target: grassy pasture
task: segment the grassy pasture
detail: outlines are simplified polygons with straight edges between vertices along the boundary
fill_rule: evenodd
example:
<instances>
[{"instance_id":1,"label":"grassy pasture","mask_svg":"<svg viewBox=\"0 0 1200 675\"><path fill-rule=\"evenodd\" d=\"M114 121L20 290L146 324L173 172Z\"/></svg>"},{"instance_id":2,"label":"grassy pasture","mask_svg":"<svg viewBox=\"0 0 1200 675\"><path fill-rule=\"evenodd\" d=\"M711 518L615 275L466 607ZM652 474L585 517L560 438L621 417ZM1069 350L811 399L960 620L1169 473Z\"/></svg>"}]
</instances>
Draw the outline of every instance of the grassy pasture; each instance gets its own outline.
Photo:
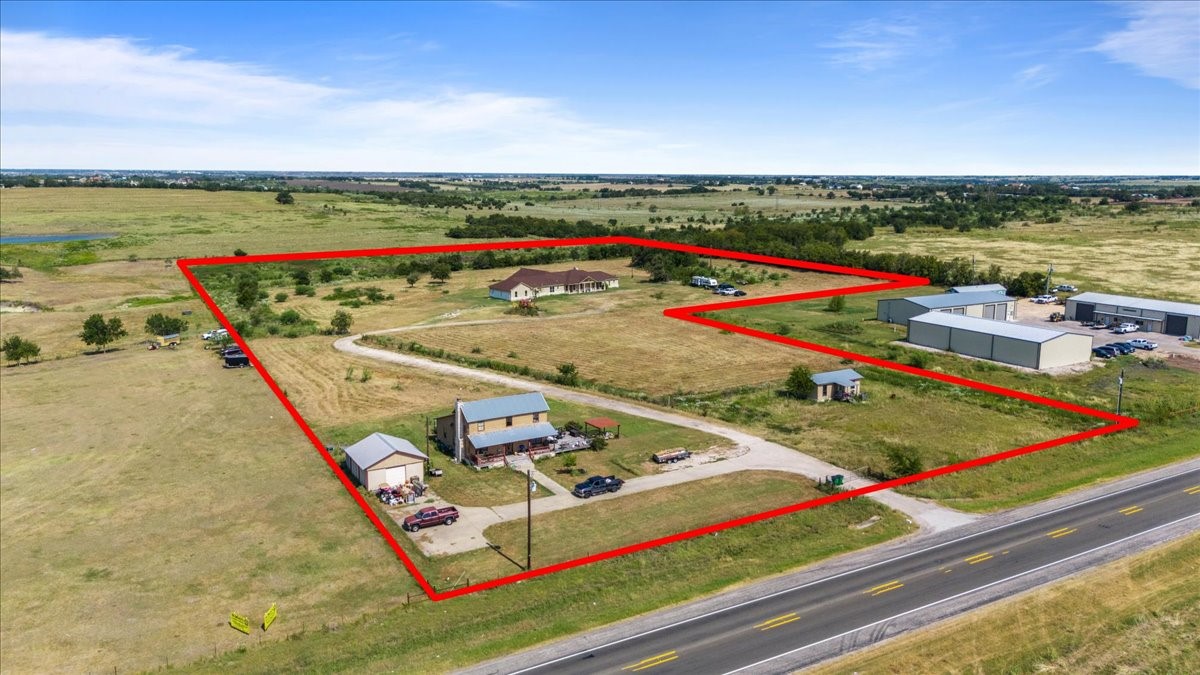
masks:
<instances>
[{"instance_id":1,"label":"grassy pasture","mask_svg":"<svg viewBox=\"0 0 1200 675\"><path fill-rule=\"evenodd\" d=\"M975 257L980 270L997 263L1009 274L1027 270L1043 272L1053 263L1055 281L1075 284L1083 291L1097 291L1200 303L1200 267L1194 263L1200 259L1200 210L1193 208L1153 208L1136 216L1114 206L1109 215L1066 215L1060 223L1010 223L1004 228L961 233L934 228L911 228L901 235L879 229L873 238L847 245L876 252L923 253L946 259Z\"/></svg>"},{"instance_id":2,"label":"grassy pasture","mask_svg":"<svg viewBox=\"0 0 1200 675\"><path fill-rule=\"evenodd\" d=\"M0 256L7 265L19 259L23 266L46 268L65 260L98 261L125 259L131 255L147 258L172 258L229 255L238 247L254 254L301 250L336 250L436 243L443 241L442 233L448 226L462 222L462 210L420 209L374 203L367 198L328 194L295 194L296 204L285 207L274 202L274 192L214 192L187 190L94 188L40 188L5 190L0 195L0 219L7 235L58 233L118 233L115 239L75 244L3 245Z\"/></svg>"},{"instance_id":3,"label":"grassy pasture","mask_svg":"<svg viewBox=\"0 0 1200 675\"><path fill-rule=\"evenodd\" d=\"M4 671L12 672L145 670L180 663L258 642L226 626L230 610L258 617L274 601L280 605L281 621L271 640L303 627L345 620L385 608L414 586L321 460L253 370L224 371L209 354L187 343L177 351L122 351L1 370L0 481L0 576L3 580Z\"/></svg>"},{"instance_id":4,"label":"grassy pasture","mask_svg":"<svg viewBox=\"0 0 1200 675\"><path fill-rule=\"evenodd\" d=\"M817 366L826 361L818 355L663 317L663 308L720 301L714 294L677 284L635 284L619 293L553 297L546 304L555 309L580 302L581 312L576 316L530 319L496 325L436 326L394 335L396 339L459 354L510 362L553 373L559 364L573 362L583 378L654 396L719 390L780 380L797 362ZM855 283L854 279L833 275L789 272L787 280L755 284L745 287L756 296L822 289Z\"/></svg>"},{"instance_id":5,"label":"grassy pasture","mask_svg":"<svg viewBox=\"0 0 1200 675\"><path fill-rule=\"evenodd\" d=\"M1196 672L1200 667L1200 586L1194 582L1200 573L1200 536L1193 535L1042 589L983 608L810 671L815 674L854 673L969 672L1174 673Z\"/></svg>"}]
</instances>

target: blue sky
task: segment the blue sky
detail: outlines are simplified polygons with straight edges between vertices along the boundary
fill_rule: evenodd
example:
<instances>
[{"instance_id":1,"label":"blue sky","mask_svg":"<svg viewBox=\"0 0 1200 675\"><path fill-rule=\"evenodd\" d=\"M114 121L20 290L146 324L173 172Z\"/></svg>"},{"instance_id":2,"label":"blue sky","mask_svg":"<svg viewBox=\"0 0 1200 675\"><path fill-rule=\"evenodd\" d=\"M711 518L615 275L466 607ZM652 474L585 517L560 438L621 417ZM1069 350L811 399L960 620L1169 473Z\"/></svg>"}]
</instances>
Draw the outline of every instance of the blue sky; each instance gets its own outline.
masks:
<instances>
[{"instance_id":1,"label":"blue sky","mask_svg":"<svg viewBox=\"0 0 1200 675\"><path fill-rule=\"evenodd\" d=\"M0 8L0 165L6 168L146 168L357 171L895 174L1200 174L1200 3L623 3L70 3L5 1Z\"/></svg>"}]
</instances>

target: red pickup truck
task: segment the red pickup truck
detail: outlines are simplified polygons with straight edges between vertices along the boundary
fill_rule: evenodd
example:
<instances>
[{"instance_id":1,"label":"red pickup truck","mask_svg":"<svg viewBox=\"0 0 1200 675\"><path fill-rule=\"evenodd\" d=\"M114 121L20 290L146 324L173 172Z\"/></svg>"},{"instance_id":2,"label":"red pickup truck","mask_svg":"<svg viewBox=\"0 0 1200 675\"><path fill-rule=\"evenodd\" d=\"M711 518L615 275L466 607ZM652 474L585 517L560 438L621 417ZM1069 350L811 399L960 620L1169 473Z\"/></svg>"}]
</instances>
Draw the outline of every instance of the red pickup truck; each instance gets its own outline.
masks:
<instances>
[{"instance_id":1,"label":"red pickup truck","mask_svg":"<svg viewBox=\"0 0 1200 675\"><path fill-rule=\"evenodd\" d=\"M429 527L443 524L448 526L454 523L458 518L459 514L456 508L452 506L439 508L433 507L426 507L421 509L414 514L406 517L403 523L403 528L414 533L423 527Z\"/></svg>"}]
</instances>

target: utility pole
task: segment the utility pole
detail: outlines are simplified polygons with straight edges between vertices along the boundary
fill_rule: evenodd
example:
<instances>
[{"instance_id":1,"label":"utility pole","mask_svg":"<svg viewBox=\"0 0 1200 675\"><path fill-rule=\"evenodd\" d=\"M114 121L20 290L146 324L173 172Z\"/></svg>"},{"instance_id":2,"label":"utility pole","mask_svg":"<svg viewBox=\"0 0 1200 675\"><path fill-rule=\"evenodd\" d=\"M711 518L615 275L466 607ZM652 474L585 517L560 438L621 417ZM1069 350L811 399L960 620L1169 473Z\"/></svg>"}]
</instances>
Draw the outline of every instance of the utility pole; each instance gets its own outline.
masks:
<instances>
[{"instance_id":1,"label":"utility pole","mask_svg":"<svg viewBox=\"0 0 1200 675\"><path fill-rule=\"evenodd\" d=\"M525 569L527 571L531 570L532 534L532 514L531 509L533 485L531 470L527 470L527 487L526 491L527 495L527 559Z\"/></svg>"},{"instance_id":2,"label":"utility pole","mask_svg":"<svg viewBox=\"0 0 1200 675\"><path fill-rule=\"evenodd\" d=\"M1117 401L1116 414L1120 415L1121 411L1123 391L1124 373L1124 369L1122 369L1119 376L1118 381L1118 397Z\"/></svg>"}]
</instances>

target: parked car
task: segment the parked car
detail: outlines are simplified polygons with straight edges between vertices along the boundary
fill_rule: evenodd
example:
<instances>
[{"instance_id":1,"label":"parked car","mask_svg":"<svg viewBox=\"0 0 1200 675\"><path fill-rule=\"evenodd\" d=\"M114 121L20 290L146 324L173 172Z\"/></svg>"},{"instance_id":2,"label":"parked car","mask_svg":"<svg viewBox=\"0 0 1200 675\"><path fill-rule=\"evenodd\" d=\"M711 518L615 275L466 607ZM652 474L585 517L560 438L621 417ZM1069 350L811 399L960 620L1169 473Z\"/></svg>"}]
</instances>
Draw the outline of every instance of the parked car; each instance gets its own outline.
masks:
<instances>
[{"instance_id":1,"label":"parked car","mask_svg":"<svg viewBox=\"0 0 1200 675\"><path fill-rule=\"evenodd\" d=\"M221 356L225 357L232 356L240 356L245 355L241 347L236 345L234 345L224 349L220 352Z\"/></svg>"},{"instance_id":2,"label":"parked car","mask_svg":"<svg viewBox=\"0 0 1200 675\"><path fill-rule=\"evenodd\" d=\"M593 476L582 482L576 485L572 491L575 496L583 498L589 498L594 495L619 491L624 481L614 476Z\"/></svg>"},{"instance_id":3,"label":"parked car","mask_svg":"<svg viewBox=\"0 0 1200 675\"><path fill-rule=\"evenodd\" d=\"M247 355L239 353L240 354L232 354L224 357L224 368L239 368L252 367Z\"/></svg>"},{"instance_id":4,"label":"parked car","mask_svg":"<svg viewBox=\"0 0 1200 675\"><path fill-rule=\"evenodd\" d=\"M1157 343L1141 338L1136 338L1126 342L1137 349L1146 350L1153 350L1158 347Z\"/></svg>"},{"instance_id":5,"label":"parked car","mask_svg":"<svg viewBox=\"0 0 1200 675\"><path fill-rule=\"evenodd\" d=\"M1122 355L1132 354L1136 349L1130 344L1123 342L1116 342L1105 345L1118 351Z\"/></svg>"},{"instance_id":6,"label":"parked car","mask_svg":"<svg viewBox=\"0 0 1200 675\"><path fill-rule=\"evenodd\" d=\"M1114 349L1108 346L1099 346L1092 349L1093 355L1103 359L1109 359L1118 356L1118 352Z\"/></svg>"},{"instance_id":7,"label":"parked car","mask_svg":"<svg viewBox=\"0 0 1200 675\"><path fill-rule=\"evenodd\" d=\"M429 527L437 525L452 525L459 517L459 513L454 506L448 507L426 507L421 509L414 514L406 517L403 523L403 528L414 533L423 527Z\"/></svg>"},{"instance_id":8,"label":"parked car","mask_svg":"<svg viewBox=\"0 0 1200 675\"><path fill-rule=\"evenodd\" d=\"M1078 291L1077 287L1073 285L1067 284L1060 284L1054 288L1055 290L1061 292L1074 292Z\"/></svg>"},{"instance_id":9,"label":"parked car","mask_svg":"<svg viewBox=\"0 0 1200 675\"><path fill-rule=\"evenodd\" d=\"M228 335L228 330L221 328L212 330L204 333L201 336L203 340L219 339L224 336Z\"/></svg>"},{"instance_id":10,"label":"parked car","mask_svg":"<svg viewBox=\"0 0 1200 675\"><path fill-rule=\"evenodd\" d=\"M1057 300L1057 296L1053 295L1046 294L1035 297L1030 300L1037 304L1049 304L1054 302Z\"/></svg>"},{"instance_id":11,"label":"parked car","mask_svg":"<svg viewBox=\"0 0 1200 675\"><path fill-rule=\"evenodd\" d=\"M743 290L738 289L734 291L732 295L738 297L746 296L748 294Z\"/></svg>"},{"instance_id":12,"label":"parked car","mask_svg":"<svg viewBox=\"0 0 1200 675\"><path fill-rule=\"evenodd\" d=\"M1126 322L1118 325L1112 332L1120 334L1135 332L1139 330L1139 327L1134 323L1130 323Z\"/></svg>"}]
</instances>

